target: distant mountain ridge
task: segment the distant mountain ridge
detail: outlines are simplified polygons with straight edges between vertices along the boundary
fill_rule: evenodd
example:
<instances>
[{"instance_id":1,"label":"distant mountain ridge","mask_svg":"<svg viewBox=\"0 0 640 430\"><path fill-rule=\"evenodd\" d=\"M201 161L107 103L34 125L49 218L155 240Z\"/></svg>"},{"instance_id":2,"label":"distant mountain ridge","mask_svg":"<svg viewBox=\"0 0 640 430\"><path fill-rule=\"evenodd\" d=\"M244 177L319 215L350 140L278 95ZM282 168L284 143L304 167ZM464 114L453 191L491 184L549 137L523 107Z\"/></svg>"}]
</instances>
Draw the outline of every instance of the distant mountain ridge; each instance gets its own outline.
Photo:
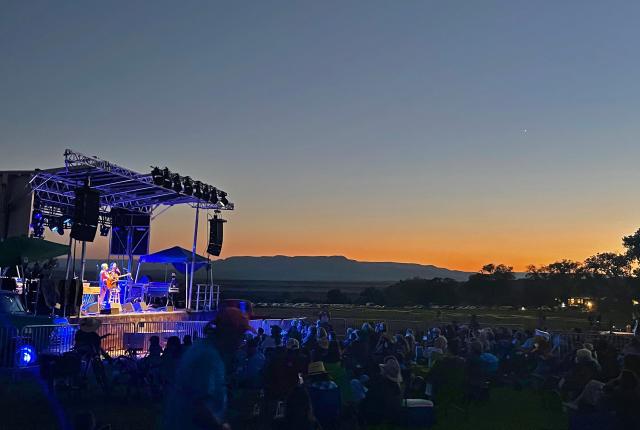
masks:
<instances>
[{"instance_id":1,"label":"distant mountain ridge","mask_svg":"<svg viewBox=\"0 0 640 430\"><path fill-rule=\"evenodd\" d=\"M213 261L214 279L243 280L302 281L337 281L352 282L385 281L393 282L416 277L431 279L437 277L466 281L471 273L462 271L452 270L431 265L425 265L410 263L380 262L369 262L352 260L342 256L291 256L277 256L261 257L239 256Z\"/></svg>"}]
</instances>

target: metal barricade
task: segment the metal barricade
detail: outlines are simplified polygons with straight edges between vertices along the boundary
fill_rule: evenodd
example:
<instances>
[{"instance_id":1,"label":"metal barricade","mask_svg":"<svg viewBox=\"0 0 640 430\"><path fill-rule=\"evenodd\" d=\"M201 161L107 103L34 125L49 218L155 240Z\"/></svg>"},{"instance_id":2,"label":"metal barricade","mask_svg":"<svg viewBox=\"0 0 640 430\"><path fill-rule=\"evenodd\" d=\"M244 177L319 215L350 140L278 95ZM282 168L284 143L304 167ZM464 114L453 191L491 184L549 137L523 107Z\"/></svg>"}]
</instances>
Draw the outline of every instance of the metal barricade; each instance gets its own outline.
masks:
<instances>
[{"instance_id":1,"label":"metal barricade","mask_svg":"<svg viewBox=\"0 0 640 430\"><path fill-rule=\"evenodd\" d=\"M15 358L16 346L18 331L13 327L0 327L0 367L9 367L13 366Z\"/></svg>"}]
</instances>

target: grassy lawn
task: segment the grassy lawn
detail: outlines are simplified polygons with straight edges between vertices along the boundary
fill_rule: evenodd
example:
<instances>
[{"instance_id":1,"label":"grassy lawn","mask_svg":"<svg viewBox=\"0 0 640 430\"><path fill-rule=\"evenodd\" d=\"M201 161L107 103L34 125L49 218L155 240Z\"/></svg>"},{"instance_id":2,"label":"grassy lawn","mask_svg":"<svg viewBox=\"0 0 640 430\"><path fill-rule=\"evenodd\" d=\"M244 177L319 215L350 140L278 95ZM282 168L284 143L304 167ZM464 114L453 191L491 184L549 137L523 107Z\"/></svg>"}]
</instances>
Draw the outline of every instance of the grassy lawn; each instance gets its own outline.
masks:
<instances>
[{"instance_id":1,"label":"grassy lawn","mask_svg":"<svg viewBox=\"0 0 640 430\"><path fill-rule=\"evenodd\" d=\"M471 315L476 313L479 323L496 326L518 326L526 328L536 328L538 321L538 310L511 310L489 309L464 310L460 309L452 310L441 310L438 317L438 310L424 309L413 309L391 308L378 309L370 308L330 308L333 318L343 318L349 320L417 321L433 324L439 322L445 323L456 320L460 323L468 323ZM584 329L588 328L587 313L571 310L563 311L545 311L546 325L553 329L568 330L579 327ZM254 310L255 315L276 318L289 318L305 316L315 320L320 309L269 307L259 307ZM607 324L610 318L619 325L626 320L624 315L604 315L602 323Z\"/></svg>"}]
</instances>

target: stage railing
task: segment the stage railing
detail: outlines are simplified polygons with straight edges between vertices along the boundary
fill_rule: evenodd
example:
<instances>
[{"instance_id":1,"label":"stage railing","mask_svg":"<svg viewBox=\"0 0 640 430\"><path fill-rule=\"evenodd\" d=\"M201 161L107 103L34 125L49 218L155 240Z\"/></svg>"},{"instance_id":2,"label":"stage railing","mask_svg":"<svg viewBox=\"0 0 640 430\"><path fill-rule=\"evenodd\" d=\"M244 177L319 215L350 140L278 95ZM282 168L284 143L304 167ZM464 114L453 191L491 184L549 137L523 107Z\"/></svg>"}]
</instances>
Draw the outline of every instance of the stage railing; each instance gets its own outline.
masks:
<instances>
[{"instance_id":1,"label":"stage railing","mask_svg":"<svg viewBox=\"0 0 640 430\"><path fill-rule=\"evenodd\" d=\"M182 340L185 335L191 335L193 339L204 336L203 330L208 321L172 321L170 322L139 322L104 324L99 327L97 333L103 338L101 344L103 349L113 356L124 354L128 349L133 349L138 353L143 353L148 350L150 338L158 335L161 346L166 345L167 339L172 336L178 336ZM5 330L0 330L0 358L2 358L1 367L11 367L15 365L15 349L25 346L31 347L38 357L42 354L60 355L71 350L74 344L75 333L80 328L75 324L70 325L32 325L23 327L19 333ZM37 364L37 361L28 364Z\"/></svg>"}]
</instances>

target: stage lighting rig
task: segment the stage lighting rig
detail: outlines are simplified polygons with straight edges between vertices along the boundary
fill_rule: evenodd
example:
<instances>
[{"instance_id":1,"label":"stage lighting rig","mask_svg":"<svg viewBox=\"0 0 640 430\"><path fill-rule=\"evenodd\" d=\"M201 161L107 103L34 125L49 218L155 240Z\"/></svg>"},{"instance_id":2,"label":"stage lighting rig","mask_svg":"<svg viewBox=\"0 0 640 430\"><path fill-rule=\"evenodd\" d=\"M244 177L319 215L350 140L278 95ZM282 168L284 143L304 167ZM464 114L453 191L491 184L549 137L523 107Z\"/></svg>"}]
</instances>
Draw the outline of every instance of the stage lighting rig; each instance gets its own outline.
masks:
<instances>
[{"instance_id":1,"label":"stage lighting rig","mask_svg":"<svg viewBox=\"0 0 640 430\"><path fill-rule=\"evenodd\" d=\"M170 171L166 166L162 171L163 182L162 185L166 188L171 189L173 184L172 180L172 176Z\"/></svg>"},{"instance_id":2,"label":"stage lighting rig","mask_svg":"<svg viewBox=\"0 0 640 430\"><path fill-rule=\"evenodd\" d=\"M200 181L196 181L194 184L194 186L193 195L197 198L202 198L203 194L202 190L203 186L203 185Z\"/></svg>"},{"instance_id":3,"label":"stage lighting rig","mask_svg":"<svg viewBox=\"0 0 640 430\"><path fill-rule=\"evenodd\" d=\"M164 176L162 170L158 167L153 167L152 172L152 176L154 185L162 186L164 183Z\"/></svg>"},{"instance_id":4,"label":"stage lighting rig","mask_svg":"<svg viewBox=\"0 0 640 430\"><path fill-rule=\"evenodd\" d=\"M63 235L64 233L64 222L62 218L58 217L50 217L48 220L49 229L53 232L60 234L58 235Z\"/></svg>"},{"instance_id":5,"label":"stage lighting rig","mask_svg":"<svg viewBox=\"0 0 640 430\"><path fill-rule=\"evenodd\" d=\"M179 174L174 174L172 179L173 183L172 189L178 193L182 191L182 185L181 180Z\"/></svg>"},{"instance_id":6,"label":"stage lighting rig","mask_svg":"<svg viewBox=\"0 0 640 430\"><path fill-rule=\"evenodd\" d=\"M211 187L210 195L209 200L210 203L214 204L218 203L218 191L215 187Z\"/></svg>"},{"instance_id":7,"label":"stage lighting rig","mask_svg":"<svg viewBox=\"0 0 640 430\"><path fill-rule=\"evenodd\" d=\"M194 191L193 182L190 177L186 176L183 180L183 192L187 195L192 196Z\"/></svg>"},{"instance_id":8,"label":"stage lighting rig","mask_svg":"<svg viewBox=\"0 0 640 430\"><path fill-rule=\"evenodd\" d=\"M110 231L110 227L106 225L102 224L99 228L100 236L104 237L108 236Z\"/></svg>"},{"instance_id":9,"label":"stage lighting rig","mask_svg":"<svg viewBox=\"0 0 640 430\"><path fill-rule=\"evenodd\" d=\"M227 206L229 203L228 199L226 198L227 194L226 192L220 192L220 202L225 206Z\"/></svg>"},{"instance_id":10,"label":"stage lighting rig","mask_svg":"<svg viewBox=\"0 0 640 430\"><path fill-rule=\"evenodd\" d=\"M44 238L44 217L42 211L39 209L34 209L32 215L31 223L30 226L33 232L32 237L40 238Z\"/></svg>"}]
</instances>

